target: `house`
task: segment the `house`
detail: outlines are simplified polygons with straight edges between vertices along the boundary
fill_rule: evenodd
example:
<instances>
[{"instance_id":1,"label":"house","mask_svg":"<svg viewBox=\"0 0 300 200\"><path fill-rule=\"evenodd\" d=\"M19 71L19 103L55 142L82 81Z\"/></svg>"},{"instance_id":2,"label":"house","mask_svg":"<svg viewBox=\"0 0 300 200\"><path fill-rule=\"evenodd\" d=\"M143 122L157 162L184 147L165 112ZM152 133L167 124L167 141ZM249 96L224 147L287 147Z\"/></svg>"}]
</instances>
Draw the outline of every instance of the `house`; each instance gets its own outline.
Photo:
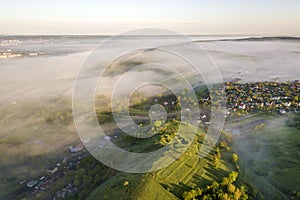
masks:
<instances>
[{"instance_id":1,"label":"house","mask_svg":"<svg viewBox=\"0 0 300 200\"><path fill-rule=\"evenodd\" d=\"M45 190L50 187L53 182L52 180L49 180L45 181L41 186L40 184L39 189L44 191Z\"/></svg>"},{"instance_id":2,"label":"house","mask_svg":"<svg viewBox=\"0 0 300 200\"><path fill-rule=\"evenodd\" d=\"M243 80L240 78L236 78L231 81L234 83L239 83Z\"/></svg>"},{"instance_id":3,"label":"house","mask_svg":"<svg viewBox=\"0 0 300 200\"><path fill-rule=\"evenodd\" d=\"M56 173L58 170L58 168L56 167L52 169L51 168L47 169L47 173L48 172L52 174Z\"/></svg>"},{"instance_id":4,"label":"house","mask_svg":"<svg viewBox=\"0 0 300 200\"><path fill-rule=\"evenodd\" d=\"M36 53L29 53L29 56L37 56L39 54L35 52Z\"/></svg>"},{"instance_id":5,"label":"house","mask_svg":"<svg viewBox=\"0 0 300 200\"><path fill-rule=\"evenodd\" d=\"M66 163L68 159L67 157L64 157L63 161L62 162L62 163Z\"/></svg>"},{"instance_id":6,"label":"house","mask_svg":"<svg viewBox=\"0 0 300 200\"><path fill-rule=\"evenodd\" d=\"M109 141L111 140L111 137L109 136L105 136L104 138Z\"/></svg>"},{"instance_id":7,"label":"house","mask_svg":"<svg viewBox=\"0 0 300 200\"><path fill-rule=\"evenodd\" d=\"M37 184L39 182L35 180L31 180L31 181L27 183L27 187L31 188Z\"/></svg>"},{"instance_id":8,"label":"house","mask_svg":"<svg viewBox=\"0 0 300 200\"><path fill-rule=\"evenodd\" d=\"M39 188L45 183L42 181L38 183L35 187L36 191L37 190L41 189Z\"/></svg>"},{"instance_id":9,"label":"house","mask_svg":"<svg viewBox=\"0 0 300 200\"><path fill-rule=\"evenodd\" d=\"M207 116L204 114L200 116L202 118L200 119L205 119Z\"/></svg>"},{"instance_id":10,"label":"house","mask_svg":"<svg viewBox=\"0 0 300 200\"><path fill-rule=\"evenodd\" d=\"M225 114L225 116L229 116L230 114L230 110L228 109L226 109Z\"/></svg>"},{"instance_id":11,"label":"house","mask_svg":"<svg viewBox=\"0 0 300 200\"><path fill-rule=\"evenodd\" d=\"M279 112L281 114L286 114L286 111L284 109L280 109Z\"/></svg>"},{"instance_id":12,"label":"house","mask_svg":"<svg viewBox=\"0 0 300 200\"><path fill-rule=\"evenodd\" d=\"M246 109L246 105L244 104L240 104L238 108L240 109L244 109L242 110Z\"/></svg>"},{"instance_id":13,"label":"house","mask_svg":"<svg viewBox=\"0 0 300 200\"><path fill-rule=\"evenodd\" d=\"M70 170L74 170L76 167L76 163L72 162L70 162L67 168Z\"/></svg>"},{"instance_id":14,"label":"house","mask_svg":"<svg viewBox=\"0 0 300 200\"><path fill-rule=\"evenodd\" d=\"M90 138L82 138L82 142L85 144L88 144L86 143L90 142Z\"/></svg>"},{"instance_id":15,"label":"house","mask_svg":"<svg viewBox=\"0 0 300 200\"><path fill-rule=\"evenodd\" d=\"M299 84L300 82L300 80L296 80L292 83L295 84Z\"/></svg>"},{"instance_id":16,"label":"house","mask_svg":"<svg viewBox=\"0 0 300 200\"><path fill-rule=\"evenodd\" d=\"M76 153L82 150L83 149L83 145L82 144L78 144L76 147L70 146L69 148L71 153Z\"/></svg>"},{"instance_id":17,"label":"house","mask_svg":"<svg viewBox=\"0 0 300 200\"><path fill-rule=\"evenodd\" d=\"M262 103L256 103L256 106L260 107L264 107L264 103L260 102Z\"/></svg>"}]
</instances>

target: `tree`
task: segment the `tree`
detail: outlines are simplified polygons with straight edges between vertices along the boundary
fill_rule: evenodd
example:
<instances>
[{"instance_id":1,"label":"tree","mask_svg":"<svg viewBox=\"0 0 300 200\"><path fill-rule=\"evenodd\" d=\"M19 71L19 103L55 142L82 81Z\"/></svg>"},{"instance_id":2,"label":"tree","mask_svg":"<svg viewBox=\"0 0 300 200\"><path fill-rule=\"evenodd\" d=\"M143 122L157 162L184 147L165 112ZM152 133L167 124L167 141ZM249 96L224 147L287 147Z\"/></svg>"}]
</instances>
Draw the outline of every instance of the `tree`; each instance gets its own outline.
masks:
<instances>
[{"instance_id":1,"label":"tree","mask_svg":"<svg viewBox=\"0 0 300 200\"><path fill-rule=\"evenodd\" d=\"M165 123L161 120L158 120L153 123L153 128L152 126L151 130L153 133L154 134L158 133L164 124L162 123Z\"/></svg>"},{"instance_id":2,"label":"tree","mask_svg":"<svg viewBox=\"0 0 300 200\"><path fill-rule=\"evenodd\" d=\"M216 147L215 152L216 150L216 157L220 159L221 157L221 155L219 147Z\"/></svg>"},{"instance_id":3,"label":"tree","mask_svg":"<svg viewBox=\"0 0 300 200\"><path fill-rule=\"evenodd\" d=\"M233 163L237 163L239 159L238 155L234 153L232 155L232 161Z\"/></svg>"},{"instance_id":4,"label":"tree","mask_svg":"<svg viewBox=\"0 0 300 200\"><path fill-rule=\"evenodd\" d=\"M235 192L235 186L233 184L229 184L227 187L228 192L233 193Z\"/></svg>"},{"instance_id":5,"label":"tree","mask_svg":"<svg viewBox=\"0 0 300 200\"><path fill-rule=\"evenodd\" d=\"M196 192L197 196L201 196L202 194L202 192L201 188L197 188Z\"/></svg>"},{"instance_id":6,"label":"tree","mask_svg":"<svg viewBox=\"0 0 300 200\"><path fill-rule=\"evenodd\" d=\"M219 183L215 181L214 181L211 186L211 189L216 190L219 188Z\"/></svg>"},{"instance_id":7,"label":"tree","mask_svg":"<svg viewBox=\"0 0 300 200\"><path fill-rule=\"evenodd\" d=\"M213 162L215 168L219 168L218 167L220 163L220 162L218 157L214 157Z\"/></svg>"},{"instance_id":8,"label":"tree","mask_svg":"<svg viewBox=\"0 0 300 200\"><path fill-rule=\"evenodd\" d=\"M242 191L238 188L237 187L234 193L234 200L239 200L240 199L242 195ZM245 197L244 196L244 198L245 198Z\"/></svg>"},{"instance_id":9,"label":"tree","mask_svg":"<svg viewBox=\"0 0 300 200\"><path fill-rule=\"evenodd\" d=\"M222 149L227 149L228 146L226 141L222 141L219 143L219 147Z\"/></svg>"},{"instance_id":10,"label":"tree","mask_svg":"<svg viewBox=\"0 0 300 200\"><path fill-rule=\"evenodd\" d=\"M128 180L127 182L126 180L123 184L124 186L128 186L129 184Z\"/></svg>"},{"instance_id":11,"label":"tree","mask_svg":"<svg viewBox=\"0 0 300 200\"><path fill-rule=\"evenodd\" d=\"M197 195L197 194L196 190L192 189L192 190L184 192L183 194L183 198L186 200L190 200L194 199Z\"/></svg>"},{"instance_id":12,"label":"tree","mask_svg":"<svg viewBox=\"0 0 300 200\"><path fill-rule=\"evenodd\" d=\"M228 177L231 183L236 181L236 180L238 176L238 172L234 171L232 171L229 175L229 177Z\"/></svg>"},{"instance_id":13,"label":"tree","mask_svg":"<svg viewBox=\"0 0 300 200\"><path fill-rule=\"evenodd\" d=\"M221 183L221 185L225 186L229 184L230 182L230 180L226 177L224 177Z\"/></svg>"},{"instance_id":14,"label":"tree","mask_svg":"<svg viewBox=\"0 0 300 200\"><path fill-rule=\"evenodd\" d=\"M157 128L157 129L161 127L163 123L162 121L158 120L159 121L155 121L153 125L155 125L153 126Z\"/></svg>"},{"instance_id":15,"label":"tree","mask_svg":"<svg viewBox=\"0 0 300 200\"><path fill-rule=\"evenodd\" d=\"M81 186L81 182L79 178L75 178L74 182L73 183L76 188L79 188Z\"/></svg>"},{"instance_id":16,"label":"tree","mask_svg":"<svg viewBox=\"0 0 300 200\"><path fill-rule=\"evenodd\" d=\"M230 198L228 194L226 192L224 195L223 193L220 197L221 200L230 200Z\"/></svg>"},{"instance_id":17,"label":"tree","mask_svg":"<svg viewBox=\"0 0 300 200\"><path fill-rule=\"evenodd\" d=\"M83 184L86 188L87 187L92 183L92 177L85 175L87 176L84 176L83 180Z\"/></svg>"}]
</instances>

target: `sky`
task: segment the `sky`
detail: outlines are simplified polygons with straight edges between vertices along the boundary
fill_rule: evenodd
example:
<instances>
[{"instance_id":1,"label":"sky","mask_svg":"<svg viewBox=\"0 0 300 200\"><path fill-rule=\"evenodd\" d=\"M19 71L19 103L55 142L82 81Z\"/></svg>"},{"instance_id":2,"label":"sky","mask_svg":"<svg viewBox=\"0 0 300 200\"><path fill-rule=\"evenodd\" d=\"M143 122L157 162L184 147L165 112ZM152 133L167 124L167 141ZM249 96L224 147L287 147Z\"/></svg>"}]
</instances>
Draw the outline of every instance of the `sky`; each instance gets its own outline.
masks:
<instances>
[{"instance_id":1,"label":"sky","mask_svg":"<svg viewBox=\"0 0 300 200\"><path fill-rule=\"evenodd\" d=\"M10 0L1 2L0 11L0 35L44 34L48 35L55 34L94 35L102 35L119 34L128 31L141 28L157 28L170 29L185 34L198 35L273 35L300 36L300 0L195 0L85 0Z\"/></svg>"}]
</instances>

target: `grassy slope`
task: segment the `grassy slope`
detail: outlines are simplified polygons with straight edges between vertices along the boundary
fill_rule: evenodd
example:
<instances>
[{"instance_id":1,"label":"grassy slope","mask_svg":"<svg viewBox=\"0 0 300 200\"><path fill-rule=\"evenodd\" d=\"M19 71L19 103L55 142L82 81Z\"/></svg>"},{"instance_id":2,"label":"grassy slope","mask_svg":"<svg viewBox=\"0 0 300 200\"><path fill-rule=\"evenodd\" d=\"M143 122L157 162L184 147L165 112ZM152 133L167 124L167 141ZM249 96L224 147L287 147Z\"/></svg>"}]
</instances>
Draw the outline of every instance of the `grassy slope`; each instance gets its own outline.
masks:
<instances>
[{"instance_id":1,"label":"grassy slope","mask_svg":"<svg viewBox=\"0 0 300 200\"><path fill-rule=\"evenodd\" d=\"M227 161L221 160L221 163L218 169L212 167L212 156L208 156L207 158L200 159L199 155L199 146L201 142L200 135L204 133L199 133L190 147L179 159L168 166L155 172L144 174L128 174L120 172L120 173L95 189L87 199L137 199L141 200L164 199L179 199L182 195L183 192L197 186L204 186L215 180L220 180L225 176L233 169L229 161L230 158L226 155ZM189 126L185 126L186 132L194 127ZM125 181L129 182L128 186L123 185Z\"/></svg>"},{"instance_id":2,"label":"grassy slope","mask_svg":"<svg viewBox=\"0 0 300 200\"><path fill-rule=\"evenodd\" d=\"M252 121L264 119L265 126L256 130L248 124L249 120L247 119L248 122L239 121L238 123L231 123L231 129L238 128L242 135L235 136L234 146L240 156L242 167L243 180L249 183L266 196L275 199L280 197L283 198L290 198L292 191L300 191L300 183L298 177L300 177L300 155L299 150L300 138L299 129L292 127L288 127L285 122L289 120L289 116L277 116L279 115L269 116L262 115L258 116L254 116ZM246 128L240 125L244 124Z\"/></svg>"}]
</instances>

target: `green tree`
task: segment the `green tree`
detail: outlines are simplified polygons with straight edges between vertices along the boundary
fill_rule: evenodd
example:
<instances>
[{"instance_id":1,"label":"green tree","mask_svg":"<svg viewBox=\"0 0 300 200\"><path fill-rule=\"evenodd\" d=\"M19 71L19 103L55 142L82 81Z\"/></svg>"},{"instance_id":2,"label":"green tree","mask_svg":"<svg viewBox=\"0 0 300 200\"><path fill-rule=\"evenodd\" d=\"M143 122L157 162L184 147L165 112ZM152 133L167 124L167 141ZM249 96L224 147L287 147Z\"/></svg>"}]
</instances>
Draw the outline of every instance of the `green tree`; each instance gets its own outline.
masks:
<instances>
[{"instance_id":1,"label":"green tree","mask_svg":"<svg viewBox=\"0 0 300 200\"><path fill-rule=\"evenodd\" d=\"M230 182L229 178L225 177L224 177L221 183L221 185L225 186L229 184Z\"/></svg>"},{"instance_id":2,"label":"green tree","mask_svg":"<svg viewBox=\"0 0 300 200\"><path fill-rule=\"evenodd\" d=\"M231 183L236 181L236 180L238 176L238 172L234 171L232 171L229 175L228 177Z\"/></svg>"},{"instance_id":3,"label":"green tree","mask_svg":"<svg viewBox=\"0 0 300 200\"><path fill-rule=\"evenodd\" d=\"M230 183L227 187L228 192L230 193L234 193L235 191L235 185L231 184Z\"/></svg>"},{"instance_id":4,"label":"green tree","mask_svg":"<svg viewBox=\"0 0 300 200\"><path fill-rule=\"evenodd\" d=\"M232 156L232 161L233 163L237 163L239 159L238 155L235 153L233 153Z\"/></svg>"},{"instance_id":5,"label":"green tree","mask_svg":"<svg viewBox=\"0 0 300 200\"><path fill-rule=\"evenodd\" d=\"M234 200L238 200L241 199L242 193L242 191L238 188L237 187L234 193Z\"/></svg>"}]
</instances>

